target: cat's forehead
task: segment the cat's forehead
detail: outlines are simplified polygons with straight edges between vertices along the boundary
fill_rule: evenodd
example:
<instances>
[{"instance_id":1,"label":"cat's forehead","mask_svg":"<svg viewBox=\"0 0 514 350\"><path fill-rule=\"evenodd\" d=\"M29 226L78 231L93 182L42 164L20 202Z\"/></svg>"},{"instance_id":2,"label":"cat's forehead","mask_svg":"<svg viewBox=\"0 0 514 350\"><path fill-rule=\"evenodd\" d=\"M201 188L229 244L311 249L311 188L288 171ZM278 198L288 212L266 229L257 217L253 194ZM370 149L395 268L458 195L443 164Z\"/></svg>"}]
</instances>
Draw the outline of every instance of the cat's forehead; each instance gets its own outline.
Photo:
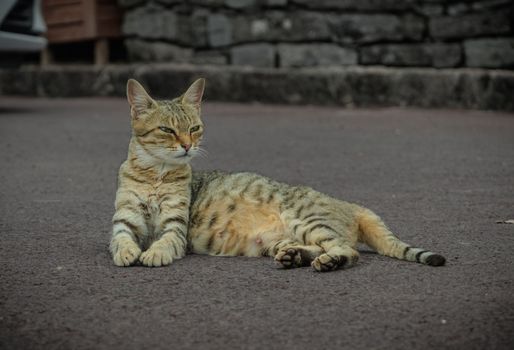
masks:
<instances>
[{"instance_id":1,"label":"cat's forehead","mask_svg":"<svg viewBox=\"0 0 514 350\"><path fill-rule=\"evenodd\" d=\"M185 111L184 106L177 101L175 100L158 100L160 101L156 101L158 106L158 111L162 114L168 116L174 116L178 118L179 118L185 114L186 114L186 109Z\"/></svg>"},{"instance_id":2,"label":"cat's forehead","mask_svg":"<svg viewBox=\"0 0 514 350\"><path fill-rule=\"evenodd\" d=\"M167 121L173 124L186 124L195 123L199 121L199 117L195 111L190 108L188 108L176 100L162 100L160 101L156 101L158 106L157 112L161 120L165 122Z\"/></svg>"}]
</instances>

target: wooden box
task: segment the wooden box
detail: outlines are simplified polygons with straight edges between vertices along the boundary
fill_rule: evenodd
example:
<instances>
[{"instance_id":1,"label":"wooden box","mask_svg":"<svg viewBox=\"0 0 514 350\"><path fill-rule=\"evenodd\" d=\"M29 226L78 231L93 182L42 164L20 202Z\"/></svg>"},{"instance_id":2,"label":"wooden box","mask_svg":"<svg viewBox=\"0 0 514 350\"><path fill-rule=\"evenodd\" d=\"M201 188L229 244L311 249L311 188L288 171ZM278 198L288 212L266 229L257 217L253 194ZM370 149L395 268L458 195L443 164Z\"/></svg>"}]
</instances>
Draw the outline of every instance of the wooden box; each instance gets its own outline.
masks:
<instances>
[{"instance_id":1,"label":"wooden box","mask_svg":"<svg viewBox=\"0 0 514 350\"><path fill-rule=\"evenodd\" d=\"M119 37L121 34L120 25L121 27L122 14L117 4L117 0L43 0L43 13L47 28L47 32L46 36L50 43L59 43L72 42L86 40L92 40L100 38L110 38Z\"/></svg>"},{"instance_id":2,"label":"wooden box","mask_svg":"<svg viewBox=\"0 0 514 350\"><path fill-rule=\"evenodd\" d=\"M108 59L108 39L120 37L121 33L122 11L117 4L117 0L43 0L42 5L43 14L47 28L46 36L48 40L49 44L64 43L69 43L90 40L95 41L95 62L98 64L106 63ZM45 53L50 57L49 50Z\"/></svg>"}]
</instances>

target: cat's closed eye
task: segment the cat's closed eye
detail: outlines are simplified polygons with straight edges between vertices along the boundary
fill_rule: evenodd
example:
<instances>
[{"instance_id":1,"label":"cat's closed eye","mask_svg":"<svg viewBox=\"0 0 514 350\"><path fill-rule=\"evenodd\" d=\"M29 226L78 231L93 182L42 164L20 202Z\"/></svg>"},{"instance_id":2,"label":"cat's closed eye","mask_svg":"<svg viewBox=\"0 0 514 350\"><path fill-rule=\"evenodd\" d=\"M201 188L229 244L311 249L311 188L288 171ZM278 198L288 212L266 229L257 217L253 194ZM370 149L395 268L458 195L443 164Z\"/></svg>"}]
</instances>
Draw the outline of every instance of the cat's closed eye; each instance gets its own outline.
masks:
<instances>
[{"instance_id":1,"label":"cat's closed eye","mask_svg":"<svg viewBox=\"0 0 514 350\"><path fill-rule=\"evenodd\" d=\"M167 133L174 134L176 134L174 130L170 128L164 126L160 126L159 129Z\"/></svg>"},{"instance_id":2,"label":"cat's closed eye","mask_svg":"<svg viewBox=\"0 0 514 350\"><path fill-rule=\"evenodd\" d=\"M198 131L200 129L200 125L196 125L196 126L191 127L190 132L191 133Z\"/></svg>"}]
</instances>

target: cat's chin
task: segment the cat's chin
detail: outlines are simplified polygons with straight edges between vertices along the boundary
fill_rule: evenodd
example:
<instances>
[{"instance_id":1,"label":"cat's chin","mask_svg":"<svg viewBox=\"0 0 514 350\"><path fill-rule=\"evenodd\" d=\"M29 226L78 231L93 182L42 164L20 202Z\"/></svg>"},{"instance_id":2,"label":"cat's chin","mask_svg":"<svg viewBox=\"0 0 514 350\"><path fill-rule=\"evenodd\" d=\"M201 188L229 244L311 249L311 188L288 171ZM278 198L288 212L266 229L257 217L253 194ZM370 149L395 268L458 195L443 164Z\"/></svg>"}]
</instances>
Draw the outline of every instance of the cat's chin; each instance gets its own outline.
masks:
<instances>
[{"instance_id":1,"label":"cat's chin","mask_svg":"<svg viewBox=\"0 0 514 350\"><path fill-rule=\"evenodd\" d=\"M194 155L193 154L190 154L186 155L182 155L164 159L159 160L169 166L178 165L188 164L194 157Z\"/></svg>"},{"instance_id":2,"label":"cat's chin","mask_svg":"<svg viewBox=\"0 0 514 350\"><path fill-rule=\"evenodd\" d=\"M191 161L193 157L191 156L183 156L181 157L177 157L172 160L167 161L167 164L172 165L176 165L187 164Z\"/></svg>"}]
</instances>

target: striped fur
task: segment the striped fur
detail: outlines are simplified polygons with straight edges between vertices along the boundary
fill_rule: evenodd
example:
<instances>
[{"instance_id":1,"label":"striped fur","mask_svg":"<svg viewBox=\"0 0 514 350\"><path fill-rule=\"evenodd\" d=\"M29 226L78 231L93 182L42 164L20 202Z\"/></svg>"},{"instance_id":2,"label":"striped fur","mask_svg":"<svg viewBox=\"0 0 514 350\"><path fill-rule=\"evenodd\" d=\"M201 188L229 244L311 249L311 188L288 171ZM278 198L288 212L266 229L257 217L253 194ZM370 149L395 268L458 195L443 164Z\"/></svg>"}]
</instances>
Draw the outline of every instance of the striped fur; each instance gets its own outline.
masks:
<instances>
[{"instance_id":1,"label":"striped fur","mask_svg":"<svg viewBox=\"0 0 514 350\"><path fill-rule=\"evenodd\" d=\"M227 256L271 256L285 268L311 266L317 271L329 271L354 265L360 258L355 246L360 242L367 244L381 254L395 258L437 266L445 264L443 256L418 248L412 247L398 239L375 213L360 206L335 199L307 187L290 186L253 173L192 172L187 162L176 164L163 163L163 153L156 148L150 148L145 140L155 141L151 129L153 124L148 120L138 129L133 117L134 136L129 147L129 158L120 169L120 185L118 190L111 247L115 264L126 267L138 259L146 266L156 266L165 265L185 254L186 241L189 248L193 253ZM200 124L199 107L203 86L202 82L201 91L193 84L192 104L198 103L195 109L184 109L184 97L168 102L157 102L141 92L146 99L139 97L138 101L145 101L142 106L132 108L133 112L149 106L157 111L155 116L161 124L172 116L168 124L180 129L177 124L183 123L182 129L187 130L194 124ZM201 140L200 133L193 142L198 148ZM138 133L150 136L139 137Z\"/></svg>"},{"instance_id":2,"label":"striped fur","mask_svg":"<svg viewBox=\"0 0 514 350\"><path fill-rule=\"evenodd\" d=\"M350 266L358 262L359 254L355 248L358 242L367 244L381 254L400 259L436 266L444 264L444 258L437 254L418 248L413 248L401 241L389 231L380 218L371 211L360 206L335 199L306 187L296 187L274 181L255 174L247 173L227 174L213 171L213 173L193 173L193 198L188 237L193 253L227 256L241 255L248 256L272 256L285 267L297 267L311 265L318 271L329 271L345 266Z\"/></svg>"},{"instance_id":3,"label":"striped fur","mask_svg":"<svg viewBox=\"0 0 514 350\"><path fill-rule=\"evenodd\" d=\"M133 134L129 145L128 158L120 167L115 205L116 211L113 218L113 229L110 247L114 262L117 266L130 266L138 261L147 266L161 266L170 264L173 260L182 258L186 253L192 178L189 160L200 152L200 144L203 131L203 124L200 118L200 102L203 91L204 81L200 78L189 88L184 95L172 101L155 101L146 92L140 84L130 79L127 85L127 95L131 109L131 116Z\"/></svg>"}]
</instances>

